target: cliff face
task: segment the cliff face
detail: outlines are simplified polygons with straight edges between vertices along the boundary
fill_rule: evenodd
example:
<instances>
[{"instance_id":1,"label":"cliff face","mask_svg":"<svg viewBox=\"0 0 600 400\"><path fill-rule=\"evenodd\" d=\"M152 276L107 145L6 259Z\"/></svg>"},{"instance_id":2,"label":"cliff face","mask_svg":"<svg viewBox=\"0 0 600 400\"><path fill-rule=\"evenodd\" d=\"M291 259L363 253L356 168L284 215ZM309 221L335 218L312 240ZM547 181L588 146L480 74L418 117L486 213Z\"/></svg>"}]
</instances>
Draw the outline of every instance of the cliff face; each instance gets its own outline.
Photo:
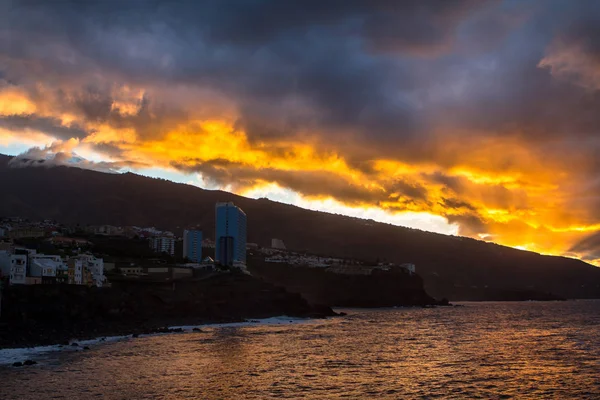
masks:
<instances>
[{"instance_id":1,"label":"cliff face","mask_svg":"<svg viewBox=\"0 0 600 400\"><path fill-rule=\"evenodd\" d=\"M34 344L53 344L63 342L69 339L138 333L170 325L197 324L211 322L239 321L245 318L261 318L283 315L303 317L322 317L335 314L329 307L312 307L299 294L289 293L284 289L246 275L238 274L225 274L201 281L180 281L173 284L150 284L120 283L110 288L100 288L70 285L48 285L12 286L5 289L3 298L0 334L0 347L15 347Z\"/></svg>"},{"instance_id":2,"label":"cliff face","mask_svg":"<svg viewBox=\"0 0 600 400\"><path fill-rule=\"evenodd\" d=\"M267 263L253 258L249 264L249 270L255 275L275 284L283 286L290 292L299 293L310 302L318 304L328 304L341 307L377 307L434 305L440 303L425 292L422 279L417 275L410 275L402 270L388 271L374 270L371 275L359 275L343 274L330 272L323 268L316 268L292 266L281 263Z\"/></svg>"},{"instance_id":3,"label":"cliff face","mask_svg":"<svg viewBox=\"0 0 600 400\"><path fill-rule=\"evenodd\" d=\"M0 156L0 187L4 188L0 201L0 215L16 215L34 219L53 218L66 223L154 226L179 232L187 226L200 225L209 238L214 230L214 205L216 201L233 201L248 214L248 241L269 247L272 238L282 239L289 249L320 255L373 261L377 259L399 263L409 262L416 264L418 274L423 278L426 291L437 298L447 297L451 300L469 300L474 289L485 291L486 287L511 290L531 290L554 293L567 298L587 298L600 297L600 269L578 260L546 256L470 239L448 236L336 215L312 211L267 200L253 200L220 191L209 191L190 186L128 174L123 175L107 174L66 167L9 169L6 164L10 158Z\"/></svg>"}]
</instances>

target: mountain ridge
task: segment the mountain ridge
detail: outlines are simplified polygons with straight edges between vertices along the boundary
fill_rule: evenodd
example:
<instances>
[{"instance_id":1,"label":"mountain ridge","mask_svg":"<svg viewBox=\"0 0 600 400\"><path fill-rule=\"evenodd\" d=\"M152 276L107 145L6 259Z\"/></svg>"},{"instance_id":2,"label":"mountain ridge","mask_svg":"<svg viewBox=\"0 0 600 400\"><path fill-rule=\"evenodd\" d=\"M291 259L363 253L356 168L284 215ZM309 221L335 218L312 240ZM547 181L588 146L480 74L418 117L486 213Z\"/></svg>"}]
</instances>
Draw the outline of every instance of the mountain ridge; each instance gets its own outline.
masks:
<instances>
[{"instance_id":1,"label":"mountain ridge","mask_svg":"<svg viewBox=\"0 0 600 400\"><path fill-rule=\"evenodd\" d=\"M491 288L547 291L569 298L600 298L600 269L580 260L557 256L548 256L464 237L446 235L352 217L306 209L265 199L251 199L220 190L211 190L131 173L111 174L69 166L8 168L9 156L0 155L0 186L4 188L0 201L0 215L12 215L35 219L55 219L64 223L154 226L177 232L189 227L198 226L205 232L207 237L214 237L214 204L218 201L233 201L248 214L248 241L269 247L271 238L281 238L290 249L318 254L372 261L411 262L417 265L417 271L424 279L427 292L438 298L446 297L452 300L468 299L470 291Z\"/></svg>"}]
</instances>

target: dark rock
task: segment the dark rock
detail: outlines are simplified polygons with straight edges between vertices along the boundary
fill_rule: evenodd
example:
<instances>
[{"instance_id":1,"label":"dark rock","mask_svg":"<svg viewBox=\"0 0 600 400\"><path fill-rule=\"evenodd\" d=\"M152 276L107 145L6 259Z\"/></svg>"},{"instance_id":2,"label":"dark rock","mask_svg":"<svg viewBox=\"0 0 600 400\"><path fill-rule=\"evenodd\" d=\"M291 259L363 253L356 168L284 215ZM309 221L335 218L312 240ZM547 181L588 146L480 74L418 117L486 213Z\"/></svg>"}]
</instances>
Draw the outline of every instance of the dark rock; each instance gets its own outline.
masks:
<instances>
[{"instance_id":1,"label":"dark rock","mask_svg":"<svg viewBox=\"0 0 600 400\"><path fill-rule=\"evenodd\" d=\"M194 325L204 323L240 322L248 318L264 318L272 316L286 315L290 317L321 317L334 314L330 308L325 306L314 308L298 294L288 293L283 289L248 275L228 273L197 281L182 281L177 283L177 290L172 290L172 285L149 284L145 282L114 282L110 288L83 287L76 285L14 285L3 291L3 319L7 324L0 337L0 348L45 345L60 343L73 349L82 348L79 343L70 343L67 339L76 338L83 340L98 338L101 342L105 340L104 336L121 336L151 333L180 333L185 331L181 328L167 328L171 326ZM111 316L108 311L115 308L122 310L118 316ZM28 321L33 318L37 321L34 328Z\"/></svg>"},{"instance_id":2,"label":"dark rock","mask_svg":"<svg viewBox=\"0 0 600 400\"><path fill-rule=\"evenodd\" d=\"M34 365L38 363L37 362L32 360L28 360L30 359L26 360L23 364L23 365L28 366Z\"/></svg>"},{"instance_id":3,"label":"dark rock","mask_svg":"<svg viewBox=\"0 0 600 400\"><path fill-rule=\"evenodd\" d=\"M438 305L443 306L449 306L450 304L448 299L446 298L442 298L438 303Z\"/></svg>"},{"instance_id":4,"label":"dark rock","mask_svg":"<svg viewBox=\"0 0 600 400\"><path fill-rule=\"evenodd\" d=\"M133 335L132 333L132 338L138 338L139 336L139 334L135 333Z\"/></svg>"},{"instance_id":5,"label":"dark rock","mask_svg":"<svg viewBox=\"0 0 600 400\"><path fill-rule=\"evenodd\" d=\"M435 299L428 295L424 289L422 278L418 275L409 273L402 268L392 268L388 270L372 270L369 275L346 274L329 271L329 268L315 268L294 266L279 263L275 266L264 261L264 257L257 256L248 260L248 269L253 275L258 276L268 282L285 287L288 291L298 293L313 304L312 310L308 311L304 316L318 318L337 315L329 307L318 304L325 304L343 307L381 307L404 306L418 306L438 303Z\"/></svg>"},{"instance_id":6,"label":"dark rock","mask_svg":"<svg viewBox=\"0 0 600 400\"><path fill-rule=\"evenodd\" d=\"M87 346L85 346L84 345L83 350L89 350L91 349Z\"/></svg>"},{"instance_id":7,"label":"dark rock","mask_svg":"<svg viewBox=\"0 0 600 400\"><path fill-rule=\"evenodd\" d=\"M347 316L347 313L343 312L341 312L337 314L339 315L337 316Z\"/></svg>"},{"instance_id":8,"label":"dark rock","mask_svg":"<svg viewBox=\"0 0 600 400\"><path fill-rule=\"evenodd\" d=\"M23 363L21 362L15 362L11 365L14 367L22 367L23 365Z\"/></svg>"},{"instance_id":9,"label":"dark rock","mask_svg":"<svg viewBox=\"0 0 600 400\"><path fill-rule=\"evenodd\" d=\"M200 329L196 327L197 328L193 328L193 331L196 332L201 332L201 330Z\"/></svg>"}]
</instances>

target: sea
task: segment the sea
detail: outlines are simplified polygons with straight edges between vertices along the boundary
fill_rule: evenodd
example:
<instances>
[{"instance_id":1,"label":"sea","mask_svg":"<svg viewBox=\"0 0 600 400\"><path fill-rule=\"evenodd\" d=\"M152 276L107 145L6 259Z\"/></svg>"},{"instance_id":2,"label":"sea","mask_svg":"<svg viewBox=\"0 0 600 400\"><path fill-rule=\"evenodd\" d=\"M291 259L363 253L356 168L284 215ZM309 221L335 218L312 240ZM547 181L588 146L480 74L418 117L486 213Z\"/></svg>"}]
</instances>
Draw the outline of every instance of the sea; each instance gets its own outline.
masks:
<instances>
[{"instance_id":1,"label":"sea","mask_svg":"<svg viewBox=\"0 0 600 400\"><path fill-rule=\"evenodd\" d=\"M362 309L342 309L348 315L322 320L302 320L285 317L249 321L245 323L202 326L200 332L184 326L185 333L113 338L83 342L76 346L0 350L0 399L7 399L380 399L600 399L600 300L558 302L496 302L460 303L458 307ZM36 360L36 365L25 367L11 367L12 362L25 358Z\"/></svg>"}]
</instances>

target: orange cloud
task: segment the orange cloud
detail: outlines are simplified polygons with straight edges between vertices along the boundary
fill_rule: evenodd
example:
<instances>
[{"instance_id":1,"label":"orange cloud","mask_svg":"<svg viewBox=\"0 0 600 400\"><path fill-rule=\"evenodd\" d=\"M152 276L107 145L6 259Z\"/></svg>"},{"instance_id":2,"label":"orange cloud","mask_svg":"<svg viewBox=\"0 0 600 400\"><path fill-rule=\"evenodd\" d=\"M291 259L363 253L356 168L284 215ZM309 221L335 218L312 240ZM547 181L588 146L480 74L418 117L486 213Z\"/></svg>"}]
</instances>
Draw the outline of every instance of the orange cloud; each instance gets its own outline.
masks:
<instances>
[{"instance_id":1,"label":"orange cloud","mask_svg":"<svg viewBox=\"0 0 600 400\"><path fill-rule=\"evenodd\" d=\"M83 137L53 137L51 133L38 132L23 125L0 128L0 142L24 140L25 135L42 146L56 140L71 153L85 146L118 165L147 165L199 174L219 187L254 196L269 192L274 186L298 194L296 203L305 207L366 217L370 216L400 224L409 219L422 221L425 229L442 229L438 219L447 221L448 231L548 254L581 255L569 252L569 248L588 234L600 230L600 223L588 203L577 205L578 175L587 172L588 163L571 159L549 159L540 151L533 151L521 139L513 137L473 138L467 143L450 135L443 135L429 157L420 160L389 157L362 159L358 164L351 154L345 154L329 144L325 146L318 132L299 136L262 139L252 138L237 124L236 116L228 112L218 118L207 118L193 112L194 107L188 104L186 112L159 118L164 109L154 109L145 104L144 90L116 86L115 100L105 106L98 99L94 109L72 108L35 98L13 88L0 89L0 117L38 115L60 124L59 128L77 128ZM90 118L95 111L104 118ZM70 131L63 129L62 134L68 136Z\"/></svg>"}]
</instances>

